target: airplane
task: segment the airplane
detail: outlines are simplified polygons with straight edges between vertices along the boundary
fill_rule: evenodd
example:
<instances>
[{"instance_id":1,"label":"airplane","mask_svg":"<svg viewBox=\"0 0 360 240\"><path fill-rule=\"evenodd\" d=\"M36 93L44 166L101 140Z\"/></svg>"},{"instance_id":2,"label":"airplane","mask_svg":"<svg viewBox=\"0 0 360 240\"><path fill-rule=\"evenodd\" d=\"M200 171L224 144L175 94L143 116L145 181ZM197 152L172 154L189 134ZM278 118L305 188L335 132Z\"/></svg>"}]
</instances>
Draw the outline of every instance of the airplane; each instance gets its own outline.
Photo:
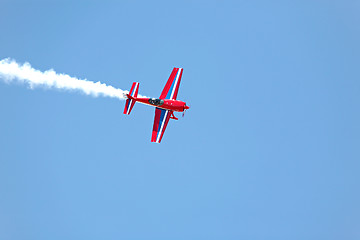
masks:
<instances>
[{"instance_id":1,"label":"airplane","mask_svg":"<svg viewBox=\"0 0 360 240\"><path fill-rule=\"evenodd\" d=\"M129 93L124 96L127 98L125 105L124 112L122 113L129 115L136 101L137 102L155 107L155 114L151 142L160 143L168 123L169 119L179 120L174 116L174 112L183 112L183 117L186 110L189 109L185 102L176 100L179 88L183 70L182 68L173 68L172 72L159 98L160 99L152 98L138 98L139 82L133 82L131 89Z\"/></svg>"}]
</instances>

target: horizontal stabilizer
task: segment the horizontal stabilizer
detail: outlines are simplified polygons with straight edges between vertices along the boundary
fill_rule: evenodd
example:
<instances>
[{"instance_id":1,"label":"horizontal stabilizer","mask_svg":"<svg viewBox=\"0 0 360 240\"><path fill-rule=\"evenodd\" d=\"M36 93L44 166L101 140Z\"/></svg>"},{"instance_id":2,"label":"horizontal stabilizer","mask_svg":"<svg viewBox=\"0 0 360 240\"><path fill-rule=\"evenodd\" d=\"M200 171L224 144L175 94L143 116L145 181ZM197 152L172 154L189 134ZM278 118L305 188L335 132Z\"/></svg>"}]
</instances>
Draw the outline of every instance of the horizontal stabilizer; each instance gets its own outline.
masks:
<instances>
[{"instance_id":1,"label":"horizontal stabilizer","mask_svg":"<svg viewBox=\"0 0 360 240\"><path fill-rule=\"evenodd\" d=\"M132 85L131 89L129 93L128 95L127 93L128 99L126 101L124 111L123 113L129 115L136 101L136 98L138 94L139 84L138 82L134 82Z\"/></svg>"}]
</instances>

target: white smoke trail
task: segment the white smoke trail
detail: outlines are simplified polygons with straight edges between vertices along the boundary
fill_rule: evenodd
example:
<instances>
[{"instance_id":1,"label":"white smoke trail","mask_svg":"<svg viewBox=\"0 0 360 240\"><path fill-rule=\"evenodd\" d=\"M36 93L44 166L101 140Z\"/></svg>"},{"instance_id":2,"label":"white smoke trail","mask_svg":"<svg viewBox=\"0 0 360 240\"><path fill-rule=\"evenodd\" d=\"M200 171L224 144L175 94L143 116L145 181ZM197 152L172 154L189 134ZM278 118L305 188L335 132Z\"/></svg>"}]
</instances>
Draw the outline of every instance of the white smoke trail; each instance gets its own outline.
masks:
<instances>
[{"instance_id":1,"label":"white smoke trail","mask_svg":"<svg viewBox=\"0 0 360 240\"><path fill-rule=\"evenodd\" d=\"M100 82L92 82L85 79L78 79L65 74L60 74L51 69L44 72L42 72L31 67L31 65L27 62L22 65L19 64L14 60L7 58L0 61L0 79L8 83L16 81L21 83L28 84L31 89L35 87L45 87L58 89L71 90L75 90L80 91L88 95L96 97L99 96L104 96L116 98L121 99L127 99L123 95L129 92L123 90L112 87ZM138 95L139 98L143 96Z\"/></svg>"}]
</instances>

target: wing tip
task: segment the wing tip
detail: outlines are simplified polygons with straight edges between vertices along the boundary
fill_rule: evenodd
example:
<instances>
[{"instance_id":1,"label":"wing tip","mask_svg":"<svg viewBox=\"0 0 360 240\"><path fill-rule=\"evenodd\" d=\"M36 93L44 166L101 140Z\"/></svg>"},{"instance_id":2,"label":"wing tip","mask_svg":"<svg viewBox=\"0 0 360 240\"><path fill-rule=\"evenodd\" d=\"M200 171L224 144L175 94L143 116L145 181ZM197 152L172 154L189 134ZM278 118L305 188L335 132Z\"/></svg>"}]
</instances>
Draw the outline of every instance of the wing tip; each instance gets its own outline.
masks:
<instances>
[{"instance_id":1,"label":"wing tip","mask_svg":"<svg viewBox=\"0 0 360 240\"><path fill-rule=\"evenodd\" d=\"M160 144L161 140L159 142L156 140L151 139L153 140L150 141L158 144Z\"/></svg>"}]
</instances>

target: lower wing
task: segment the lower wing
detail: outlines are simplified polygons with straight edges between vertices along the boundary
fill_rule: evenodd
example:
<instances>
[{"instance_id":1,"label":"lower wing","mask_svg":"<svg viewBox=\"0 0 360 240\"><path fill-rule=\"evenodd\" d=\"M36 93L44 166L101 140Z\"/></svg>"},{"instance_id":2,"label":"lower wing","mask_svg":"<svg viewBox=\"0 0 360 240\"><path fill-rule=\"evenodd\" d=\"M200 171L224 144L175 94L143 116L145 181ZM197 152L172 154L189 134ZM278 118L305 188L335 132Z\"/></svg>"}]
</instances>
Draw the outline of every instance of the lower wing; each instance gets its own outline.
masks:
<instances>
[{"instance_id":1,"label":"lower wing","mask_svg":"<svg viewBox=\"0 0 360 240\"><path fill-rule=\"evenodd\" d=\"M172 111L168 110L160 109L161 108L156 108L155 111L155 116L154 120L152 136L151 141L152 142L160 143L166 128Z\"/></svg>"}]
</instances>

